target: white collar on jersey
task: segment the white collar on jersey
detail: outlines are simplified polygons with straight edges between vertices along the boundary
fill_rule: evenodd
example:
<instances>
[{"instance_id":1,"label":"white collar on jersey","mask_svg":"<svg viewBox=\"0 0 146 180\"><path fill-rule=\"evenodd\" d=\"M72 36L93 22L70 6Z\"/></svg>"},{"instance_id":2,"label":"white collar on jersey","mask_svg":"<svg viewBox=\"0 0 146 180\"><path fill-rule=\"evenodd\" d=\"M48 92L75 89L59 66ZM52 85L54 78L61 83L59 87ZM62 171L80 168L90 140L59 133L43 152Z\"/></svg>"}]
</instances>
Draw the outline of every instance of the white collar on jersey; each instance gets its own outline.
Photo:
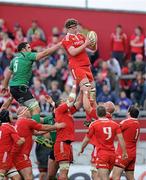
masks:
<instances>
[{"instance_id":1,"label":"white collar on jersey","mask_svg":"<svg viewBox=\"0 0 146 180\"><path fill-rule=\"evenodd\" d=\"M74 34L68 32L67 35L74 35L75 36L79 34L80 33Z\"/></svg>"},{"instance_id":2,"label":"white collar on jersey","mask_svg":"<svg viewBox=\"0 0 146 180\"><path fill-rule=\"evenodd\" d=\"M98 118L98 120L106 121L110 119L107 118L106 117L102 118Z\"/></svg>"}]
</instances>

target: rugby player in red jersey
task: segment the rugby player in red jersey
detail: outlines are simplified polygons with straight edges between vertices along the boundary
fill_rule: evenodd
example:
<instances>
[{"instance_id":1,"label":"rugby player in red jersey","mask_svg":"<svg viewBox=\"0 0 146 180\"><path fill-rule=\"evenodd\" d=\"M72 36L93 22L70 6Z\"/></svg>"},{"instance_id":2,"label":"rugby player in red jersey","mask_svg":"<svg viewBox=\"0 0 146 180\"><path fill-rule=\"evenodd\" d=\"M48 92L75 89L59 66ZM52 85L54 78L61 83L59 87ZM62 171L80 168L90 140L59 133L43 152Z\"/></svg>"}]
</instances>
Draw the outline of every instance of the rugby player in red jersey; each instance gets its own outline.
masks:
<instances>
[{"instance_id":1,"label":"rugby player in red jersey","mask_svg":"<svg viewBox=\"0 0 146 180\"><path fill-rule=\"evenodd\" d=\"M88 119L87 121L89 125L92 121L97 120L98 120L98 115L97 117L96 109L97 105L94 98L93 98L89 100L88 95L89 95L88 91L85 91L83 95L83 105L86 112L86 115ZM98 180L99 178L100 180L98 171L96 167L96 162L98 149L98 145L96 139L96 138L93 134L92 138L91 138L89 143L93 145L94 148L92 153L91 156L91 163L92 167L91 169L92 179L94 180ZM115 108L114 104L110 101L109 101L105 103L104 102L104 106L106 109L106 117L110 119L112 118L112 114L115 110ZM92 104L91 106L91 102L93 104L94 102L94 107Z\"/></svg>"},{"instance_id":2,"label":"rugby player in red jersey","mask_svg":"<svg viewBox=\"0 0 146 180\"><path fill-rule=\"evenodd\" d=\"M9 111L5 109L2 109L0 113L0 180L4 180L4 178L8 171L14 167L12 160L11 152L13 145L17 146L21 146L25 141L25 139L20 137L17 132L15 128L11 125L10 120ZM20 177L18 176L17 176L18 179ZM13 177L14 180L16 177ZM13 175L15 176L14 173Z\"/></svg>"},{"instance_id":3,"label":"rugby player in red jersey","mask_svg":"<svg viewBox=\"0 0 146 180\"><path fill-rule=\"evenodd\" d=\"M79 84L80 88L84 90L88 86L91 84L91 87L94 88L94 92L95 91L94 84L94 80L90 67L91 64L85 49L88 48L94 51L96 51L97 47L97 42L96 44L95 40L91 40L87 37L86 39L85 36L83 34L79 33L78 26L78 21L75 19L67 19L65 23L65 27L67 30L67 34L62 41L62 44L67 53L69 62L69 69L70 69L74 79L78 82L76 83Z\"/></svg>"},{"instance_id":4,"label":"rugby player in red jersey","mask_svg":"<svg viewBox=\"0 0 146 180\"><path fill-rule=\"evenodd\" d=\"M28 179L31 180L33 179L32 172L32 167L31 162L29 157L33 142L32 138L32 134L33 136L35 130L40 131L50 131L62 128L64 128L65 124L63 123L57 123L53 125L46 125L40 124L35 121L31 119L31 115L29 110L27 107L23 107L23 106L19 108L18 113L18 119L16 122L16 128L20 137L24 137L25 138L25 142L21 148L18 148L20 149L14 147L13 151L14 155L13 161L15 166L19 172L20 172L24 179Z\"/></svg>"},{"instance_id":5,"label":"rugby player in red jersey","mask_svg":"<svg viewBox=\"0 0 146 180\"><path fill-rule=\"evenodd\" d=\"M112 179L117 180L119 180L124 170L128 179L129 180L134 180L134 172L136 157L136 146L140 131L140 125L137 118L138 118L139 112L138 108L134 107L135 106L130 106L128 110L128 117L127 119L120 122L121 130L123 134L124 139L126 144L127 154L128 152L128 158L126 159L122 159L122 150L120 144L118 144L118 147L116 153L116 158L115 165L113 169Z\"/></svg>"},{"instance_id":6,"label":"rugby player in red jersey","mask_svg":"<svg viewBox=\"0 0 146 180\"><path fill-rule=\"evenodd\" d=\"M56 143L55 141L54 150L55 159L59 164L59 170L60 168L59 175L59 180L67 180L68 178L68 173L70 164L73 160L72 146L71 144L74 140L75 139L75 135L74 120L72 114L74 114L81 106L82 101L82 97L80 94L78 97L75 103L76 91L76 86L73 85L73 87L71 93L68 98L66 102L58 103L58 104L55 110L55 121L59 123L63 121L66 125L64 129L57 130ZM72 99L72 101L69 100Z\"/></svg>"},{"instance_id":7,"label":"rugby player in red jersey","mask_svg":"<svg viewBox=\"0 0 146 180\"><path fill-rule=\"evenodd\" d=\"M82 144L81 149L79 154L83 152L88 143L92 137L93 135L94 137L95 135L98 146L98 150L97 154L98 158L96 164L97 162L97 166L96 166L98 170L99 176L101 179L108 180L109 178L110 171L111 171L114 165L115 159L115 154L114 141L116 136L118 137L120 144L122 148L122 156L123 158L127 158L126 148L125 144L121 131L120 126L115 122L106 118L106 110L104 106L98 106L97 109L98 121L94 121L93 124L92 122L89 128L89 131L85 137Z\"/></svg>"}]
</instances>

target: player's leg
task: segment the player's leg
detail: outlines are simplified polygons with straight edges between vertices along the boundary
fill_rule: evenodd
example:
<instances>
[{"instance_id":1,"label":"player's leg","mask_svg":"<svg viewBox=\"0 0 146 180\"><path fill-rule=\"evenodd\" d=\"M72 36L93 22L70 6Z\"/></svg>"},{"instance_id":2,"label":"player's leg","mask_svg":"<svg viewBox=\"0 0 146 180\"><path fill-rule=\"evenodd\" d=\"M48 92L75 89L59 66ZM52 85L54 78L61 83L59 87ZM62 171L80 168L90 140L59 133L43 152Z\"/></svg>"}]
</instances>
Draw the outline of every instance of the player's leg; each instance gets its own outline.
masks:
<instances>
[{"instance_id":1,"label":"player's leg","mask_svg":"<svg viewBox=\"0 0 146 180\"><path fill-rule=\"evenodd\" d=\"M7 172L6 177L10 178L12 180L21 180L21 177L19 173L16 169L17 168L12 168Z\"/></svg>"},{"instance_id":2,"label":"player's leg","mask_svg":"<svg viewBox=\"0 0 146 180\"><path fill-rule=\"evenodd\" d=\"M94 166L92 164L91 170L91 174L92 180L100 180L98 169Z\"/></svg>"},{"instance_id":3,"label":"player's leg","mask_svg":"<svg viewBox=\"0 0 146 180\"><path fill-rule=\"evenodd\" d=\"M91 155L91 176L93 180L100 180L98 169L96 168L97 154L97 149L95 146Z\"/></svg>"},{"instance_id":4,"label":"player's leg","mask_svg":"<svg viewBox=\"0 0 146 180\"><path fill-rule=\"evenodd\" d=\"M54 152L54 151L53 149L50 153L50 155L48 163L48 180L55 180L57 172L59 168L59 164L55 161Z\"/></svg>"},{"instance_id":5,"label":"player's leg","mask_svg":"<svg viewBox=\"0 0 146 180\"><path fill-rule=\"evenodd\" d=\"M13 176L9 179L14 180L21 180L22 179L20 175L18 174Z\"/></svg>"},{"instance_id":6,"label":"player's leg","mask_svg":"<svg viewBox=\"0 0 146 180\"><path fill-rule=\"evenodd\" d=\"M59 178L57 179L62 180L67 180L68 178L68 174L70 163L71 161L72 163L73 159L72 147L70 143L71 142L56 142L54 146L54 151L55 159L59 164Z\"/></svg>"},{"instance_id":7,"label":"player's leg","mask_svg":"<svg viewBox=\"0 0 146 180\"><path fill-rule=\"evenodd\" d=\"M39 180L45 180L47 177L47 169L42 169L40 170L39 168L40 173L39 176Z\"/></svg>"},{"instance_id":8,"label":"player's leg","mask_svg":"<svg viewBox=\"0 0 146 180\"><path fill-rule=\"evenodd\" d=\"M124 169L122 167L114 166L112 173L112 179L115 180L120 180L120 178L122 175L122 173Z\"/></svg>"},{"instance_id":9,"label":"player's leg","mask_svg":"<svg viewBox=\"0 0 146 180\"><path fill-rule=\"evenodd\" d=\"M134 171L125 171L127 179L128 180L134 180Z\"/></svg>"},{"instance_id":10,"label":"player's leg","mask_svg":"<svg viewBox=\"0 0 146 180\"><path fill-rule=\"evenodd\" d=\"M84 91L89 90L89 89L91 86L88 78L87 77L86 73L84 69L85 68L77 68L75 69L71 69L71 72L73 77L76 81L77 83L80 87L80 89Z\"/></svg>"},{"instance_id":11,"label":"player's leg","mask_svg":"<svg viewBox=\"0 0 146 180\"><path fill-rule=\"evenodd\" d=\"M91 101L95 101L96 99L96 91L94 79L92 72L90 67L85 67L84 70L86 72L86 76L88 79L91 85L91 86L89 93L90 91L89 95L91 95L89 97Z\"/></svg>"},{"instance_id":12,"label":"player's leg","mask_svg":"<svg viewBox=\"0 0 146 180\"><path fill-rule=\"evenodd\" d=\"M31 161L28 155L24 154L18 154L14 159L13 161L16 168L19 172L20 174L24 179L25 180L32 180L33 178L32 168Z\"/></svg>"},{"instance_id":13,"label":"player's leg","mask_svg":"<svg viewBox=\"0 0 146 180\"><path fill-rule=\"evenodd\" d=\"M68 180L68 173L70 165L70 162L66 161L62 161L60 162L59 163L59 176L58 180Z\"/></svg>"},{"instance_id":14,"label":"player's leg","mask_svg":"<svg viewBox=\"0 0 146 180\"><path fill-rule=\"evenodd\" d=\"M28 107L29 111L30 110L32 117L32 119L37 120L35 121L40 122L40 108L38 103L34 97L32 95L28 87L26 86L16 86L12 87L11 85L10 90L10 91L14 99L20 103L22 105Z\"/></svg>"},{"instance_id":15,"label":"player's leg","mask_svg":"<svg viewBox=\"0 0 146 180\"><path fill-rule=\"evenodd\" d=\"M2 169L0 169L0 180L4 180L6 171Z\"/></svg>"},{"instance_id":16,"label":"player's leg","mask_svg":"<svg viewBox=\"0 0 146 180\"><path fill-rule=\"evenodd\" d=\"M33 180L33 178L32 167L27 167L22 169L21 168L20 173L24 179L25 180Z\"/></svg>"},{"instance_id":17,"label":"player's leg","mask_svg":"<svg viewBox=\"0 0 146 180\"><path fill-rule=\"evenodd\" d=\"M129 157L129 163L126 167L125 170L126 176L128 180L134 180L134 172L135 166L136 156L132 157L131 156L131 160Z\"/></svg>"},{"instance_id":18,"label":"player's leg","mask_svg":"<svg viewBox=\"0 0 146 180\"><path fill-rule=\"evenodd\" d=\"M35 150L38 163L38 168L40 173L39 175L39 179L42 180L46 179L47 177L47 171L48 161L48 157L50 153L50 149L40 144L38 144L37 143L36 148Z\"/></svg>"},{"instance_id":19,"label":"player's leg","mask_svg":"<svg viewBox=\"0 0 146 180\"><path fill-rule=\"evenodd\" d=\"M108 169L100 168L98 170L100 179L103 180L109 180L109 175L110 171Z\"/></svg>"}]
</instances>

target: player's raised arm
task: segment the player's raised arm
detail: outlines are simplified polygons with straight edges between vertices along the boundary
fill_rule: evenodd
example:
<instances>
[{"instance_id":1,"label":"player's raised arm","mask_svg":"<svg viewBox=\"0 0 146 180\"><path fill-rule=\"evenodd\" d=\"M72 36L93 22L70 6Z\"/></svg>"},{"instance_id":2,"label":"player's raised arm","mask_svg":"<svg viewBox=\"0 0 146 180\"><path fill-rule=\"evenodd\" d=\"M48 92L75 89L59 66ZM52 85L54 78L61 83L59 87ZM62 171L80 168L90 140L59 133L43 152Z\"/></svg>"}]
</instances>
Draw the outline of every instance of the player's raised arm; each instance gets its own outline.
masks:
<instances>
[{"instance_id":1,"label":"player's raised arm","mask_svg":"<svg viewBox=\"0 0 146 180\"><path fill-rule=\"evenodd\" d=\"M55 45L49 48L48 48L45 50L41 52L37 53L36 60L39 60L51 54L61 47L62 43L63 42L60 42Z\"/></svg>"},{"instance_id":2,"label":"player's raised arm","mask_svg":"<svg viewBox=\"0 0 146 180\"><path fill-rule=\"evenodd\" d=\"M53 125L42 125L42 126L41 130L46 131L52 131L57 129L61 129L65 127L67 125L64 123L56 123Z\"/></svg>"},{"instance_id":3,"label":"player's raised arm","mask_svg":"<svg viewBox=\"0 0 146 180\"><path fill-rule=\"evenodd\" d=\"M72 46L69 48L68 49L68 53L69 51L70 55L75 56L82 52L83 50L91 44L93 43L91 42L93 41L89 40L89 38L86 38L85 43L80 46L76 48Z\"/></svg>"},{"instance_id":4,"label":"player's raised arm","mask_svg":"<svg viewBox=\"0 0 146 180\"><path fill-rule=\"evenodd\" d=\"M5 95L6 91L8 91L8 86L10 78L11 78L12 72L9 68L6 72L4 80L2 86L2 91L1 91L3 95L4 93Z\"/></svg>"},{"instance_id":5,"label":"player's raised arm","mask_svg":"<svg viewBox=\"0 0 146 180\"><path fill-rule=\"evenodd\" d=\"M13 97L12 96L8 98L7 101L5 101L0 109L0 110L4 109L8 109L8 108L12 102L13 101Z\"/></svg>"}]
</instances>

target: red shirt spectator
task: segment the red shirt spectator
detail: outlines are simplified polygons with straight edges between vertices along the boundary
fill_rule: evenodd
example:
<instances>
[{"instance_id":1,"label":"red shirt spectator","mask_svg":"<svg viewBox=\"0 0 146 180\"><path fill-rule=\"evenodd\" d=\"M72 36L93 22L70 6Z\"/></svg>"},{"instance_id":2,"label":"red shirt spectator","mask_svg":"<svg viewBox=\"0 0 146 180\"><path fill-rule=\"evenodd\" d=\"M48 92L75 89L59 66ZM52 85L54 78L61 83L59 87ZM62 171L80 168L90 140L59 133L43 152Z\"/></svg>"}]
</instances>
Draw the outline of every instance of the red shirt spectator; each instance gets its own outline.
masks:
<instances>
[{"instance_id":1,"label":"red shirt spectator","mask_svg":"<svg viewBox=\"0 0 146 180\"><path fill-rule=\"evenodd\" d=\"M143 53L144 39L144 35L140 35L140 36L133 34L131 37L131 52L134 53L139 54L137 53L142 54ZM132 43L133 42L135 43Z\"/></svg>"},{"instance_id":2,"label":"red shirt spectator","mask_svg":"<svg viewBox=\"0 0 146 180\"><path fill-rule=\"evenodd\" d=\"M126 52L127 50L128 43L127 40L127 35L123 32L122 31L122 26L118 25L116 28L116 32L112 33L111 36L111 50L114 51Z\"/></svg>"}]
</instances>

